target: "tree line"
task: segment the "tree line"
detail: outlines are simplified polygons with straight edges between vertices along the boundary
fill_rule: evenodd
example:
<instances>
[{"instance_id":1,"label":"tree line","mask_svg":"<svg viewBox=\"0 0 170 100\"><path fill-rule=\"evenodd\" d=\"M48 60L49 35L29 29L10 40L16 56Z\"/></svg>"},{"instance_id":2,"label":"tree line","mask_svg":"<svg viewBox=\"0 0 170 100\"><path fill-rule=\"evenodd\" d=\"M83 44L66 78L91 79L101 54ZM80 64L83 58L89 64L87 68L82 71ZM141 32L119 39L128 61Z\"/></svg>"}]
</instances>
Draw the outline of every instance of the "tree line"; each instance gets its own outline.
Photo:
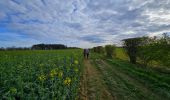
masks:
<instances>
[{"instance_id":1,"label":"tree line","mask_svg":"<svg viewBox=\"0 0 170 100\"><path fill-rule=\"evenodd\" d=\"M126 39L122 40L124 41L124 48L130 59L130 62L134 64L135 64L137 60L141 61L143 65L147 66L147 64L153 61L155 61L165 66L170 66L170 36L166 33L164 33L162 37L155 37L157 36L151 37L142 37Z\"/></svg>"},{"instance_id":2,"label":"tree line","mask_svg":"<svg viewBox=\"0 0 170 100\"><path fill-rule=\"evenodd\" d=\"M16 46L4 48L0 48L0 51L7 50L51 50L64 49L77 49L77 47L67 47L66 45L60 44L36 44L30 47L14 47Z\"/></svg>"},{"instance_id":3,"label":"tree line","mask_svg":"<svg viewBox=\"0 0 170 100\"><path fill-rule=\"evenodd\" d=\"M34 45L30 48L33 50L49 50L62 49L67 49L67 46L66 46L62 44L36 44L38 45Z\"/></svg>"},{"instance_id":4,"label":"tree line","mask_svg":"<svg viewBox=\"0 0 170 100\"><path fill-rule=\"evenodd\" d=\"M129 58L131 63L136 64L138 60L142 65L146 66L149 64L147 63L156 62L164 66L166 66L170 67L170 37L167 33L163 33L161 37L155 37L157 36L151 37L146 36L142 37L130 38L122 40L123 44L122 48L126 50L125 51ZM114 45L107 45L105 46L98 46L93 48L93 50L94 52L103 54L107 56L108 57L116 57L116 46Z\"/></svg>"}]
</instances>

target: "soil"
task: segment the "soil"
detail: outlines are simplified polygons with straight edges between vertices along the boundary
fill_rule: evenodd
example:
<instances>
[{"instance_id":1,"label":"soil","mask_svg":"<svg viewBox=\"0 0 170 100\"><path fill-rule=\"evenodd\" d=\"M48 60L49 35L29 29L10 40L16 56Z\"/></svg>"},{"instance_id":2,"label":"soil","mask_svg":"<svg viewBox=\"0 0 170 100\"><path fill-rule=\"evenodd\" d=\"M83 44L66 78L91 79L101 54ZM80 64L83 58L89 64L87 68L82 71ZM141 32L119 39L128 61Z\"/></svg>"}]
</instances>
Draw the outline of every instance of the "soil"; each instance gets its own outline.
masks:
<instances>
[{"instance_id":1,"label":"soil","mask_svg":"<svg viewBox=\"0 0 170 100\"><path fill-rule=\"evenodd\" d=\"M114 99L108 89L104 82L104 80L103 80L101 72L99 70L98 71L96 67L92 65L90 60L84 60L84 70L81 81L80 96L80 100L114 100Z\"/></svg>"}]
</instances>

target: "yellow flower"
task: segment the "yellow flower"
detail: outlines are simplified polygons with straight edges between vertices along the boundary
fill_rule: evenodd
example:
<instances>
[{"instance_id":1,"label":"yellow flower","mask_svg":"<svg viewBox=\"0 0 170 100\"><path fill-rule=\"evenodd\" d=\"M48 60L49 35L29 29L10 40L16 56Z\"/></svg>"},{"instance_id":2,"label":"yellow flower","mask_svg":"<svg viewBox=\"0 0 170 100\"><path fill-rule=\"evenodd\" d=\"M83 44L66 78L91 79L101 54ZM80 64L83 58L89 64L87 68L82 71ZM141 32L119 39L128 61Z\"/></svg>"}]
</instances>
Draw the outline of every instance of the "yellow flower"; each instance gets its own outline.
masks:
<instances>
[{"instance_id":1,"label":"yellow flower","mask_svg":"<svg viewBox=\"0 0 170 100\"><path fill-rule=\"evenodd\" d=\"M65 86L66 85L70 85L71 83L71 78L67 77L64 81Z\"/></svg>"},{"instance_id":2,"label":"yellow flower","mask_svg":"<svg viewBox=\"0 0 170 100\"><path fill-rule=\"evenodd\" d=\"M76 60L73 62L78 65L80 63Z\"/></svg>"},{"instance_id":3,"label":"yellow flower","mask_svg":"<svg viewBox=\"0 0 170 100\"><path fill-rule=\"evenodd\" d=\"M41 75L37 78L41 81L42 81L46 80L46 76L45 75Z\"/></svg>"},{"instance_id":4,"label":"yellow flower","mask_svg":"<svg viewBox=\"0 0 170 100\"><path fill-rule=\"evenodd\" d=\"M53 69L52 71L51 69L50 76L51 77L53 77L57 75L57 73L55 69Z\"/></svg>"}]
</instances>

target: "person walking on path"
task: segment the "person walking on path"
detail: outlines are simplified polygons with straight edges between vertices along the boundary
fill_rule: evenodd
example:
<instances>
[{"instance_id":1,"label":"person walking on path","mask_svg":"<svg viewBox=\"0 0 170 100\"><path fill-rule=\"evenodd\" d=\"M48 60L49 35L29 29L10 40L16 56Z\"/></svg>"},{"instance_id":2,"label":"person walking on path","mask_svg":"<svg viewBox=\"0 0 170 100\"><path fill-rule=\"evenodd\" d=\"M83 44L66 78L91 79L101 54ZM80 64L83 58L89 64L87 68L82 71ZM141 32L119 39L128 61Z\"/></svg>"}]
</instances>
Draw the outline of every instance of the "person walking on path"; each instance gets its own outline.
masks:
<instances>
[{"instance_id":1,"label":"person walking on path","mask_svg":"<svg viewBox=\"0 0 170 100\"><path fill-rule=\"evenodd\" d=\"M88 60L89 57L89 49L86 49L86 56Z\"/></svg>"},{"instance_id":2,"label":"person walking on path","mask_svg":"<svg viewBox=\"0 0 170 100\"><path fill-rule=\"evenodd\" d=\"M86 49L83 50L84 58L86 58Z\"/></svg>"},{"instance_id":3,"label":"person walking on path","mask_svg":"<svg viewBox=\"0 0 170 100\"><path fill-rule=\"evenodd\" d=\"M88 59L89 57L89 49L84 49L84 58Z\"/></svg>"}]
</instances>

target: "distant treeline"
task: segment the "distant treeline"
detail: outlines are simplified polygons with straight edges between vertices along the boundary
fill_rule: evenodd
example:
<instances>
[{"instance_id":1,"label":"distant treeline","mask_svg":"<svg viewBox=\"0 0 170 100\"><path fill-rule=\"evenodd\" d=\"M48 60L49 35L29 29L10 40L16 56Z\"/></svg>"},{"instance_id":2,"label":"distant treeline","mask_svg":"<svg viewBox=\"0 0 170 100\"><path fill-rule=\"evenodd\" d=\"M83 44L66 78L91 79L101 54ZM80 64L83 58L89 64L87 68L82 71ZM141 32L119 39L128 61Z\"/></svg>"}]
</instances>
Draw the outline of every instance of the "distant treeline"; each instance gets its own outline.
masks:
<instances>
[{"instance_id":1,"label":"distant treeline","mask_svg":"<svg viewBox=\"0 0 170 100\"><path fill-rule=\"evenodd\" d=\"M38 45L34 45L30 48L33 50L49 50L62 49L67 49L67 46L66 46L62 44L36 44Z\"/></svg>"},{"instance_id":2,"label":"distant treeline","mask_svg":"<svg viewBox=\"0 0 170 100\"><path fill-rule=\"evenodd\" d=\"M31 48L27 47L16 47L12 46L14 47L9 47L5 48L1 47L3 48L0 48L0 51L11 50L31 50Z\"/></svg>"},{"instance_id":3,"label":"distant treeline","mask_svg":"<svg viewBox=\"0 0 170 100\"><path fill-rule=\"evenodd\" d=\"M14 47L0 48L0 51L7 50L51 50L64 49L79 49L76 47L67 47L66 45L60 44L37 44L35 45L31 46L33 47L16 47L12 46Z\"/></svg>"}]
</instances>

